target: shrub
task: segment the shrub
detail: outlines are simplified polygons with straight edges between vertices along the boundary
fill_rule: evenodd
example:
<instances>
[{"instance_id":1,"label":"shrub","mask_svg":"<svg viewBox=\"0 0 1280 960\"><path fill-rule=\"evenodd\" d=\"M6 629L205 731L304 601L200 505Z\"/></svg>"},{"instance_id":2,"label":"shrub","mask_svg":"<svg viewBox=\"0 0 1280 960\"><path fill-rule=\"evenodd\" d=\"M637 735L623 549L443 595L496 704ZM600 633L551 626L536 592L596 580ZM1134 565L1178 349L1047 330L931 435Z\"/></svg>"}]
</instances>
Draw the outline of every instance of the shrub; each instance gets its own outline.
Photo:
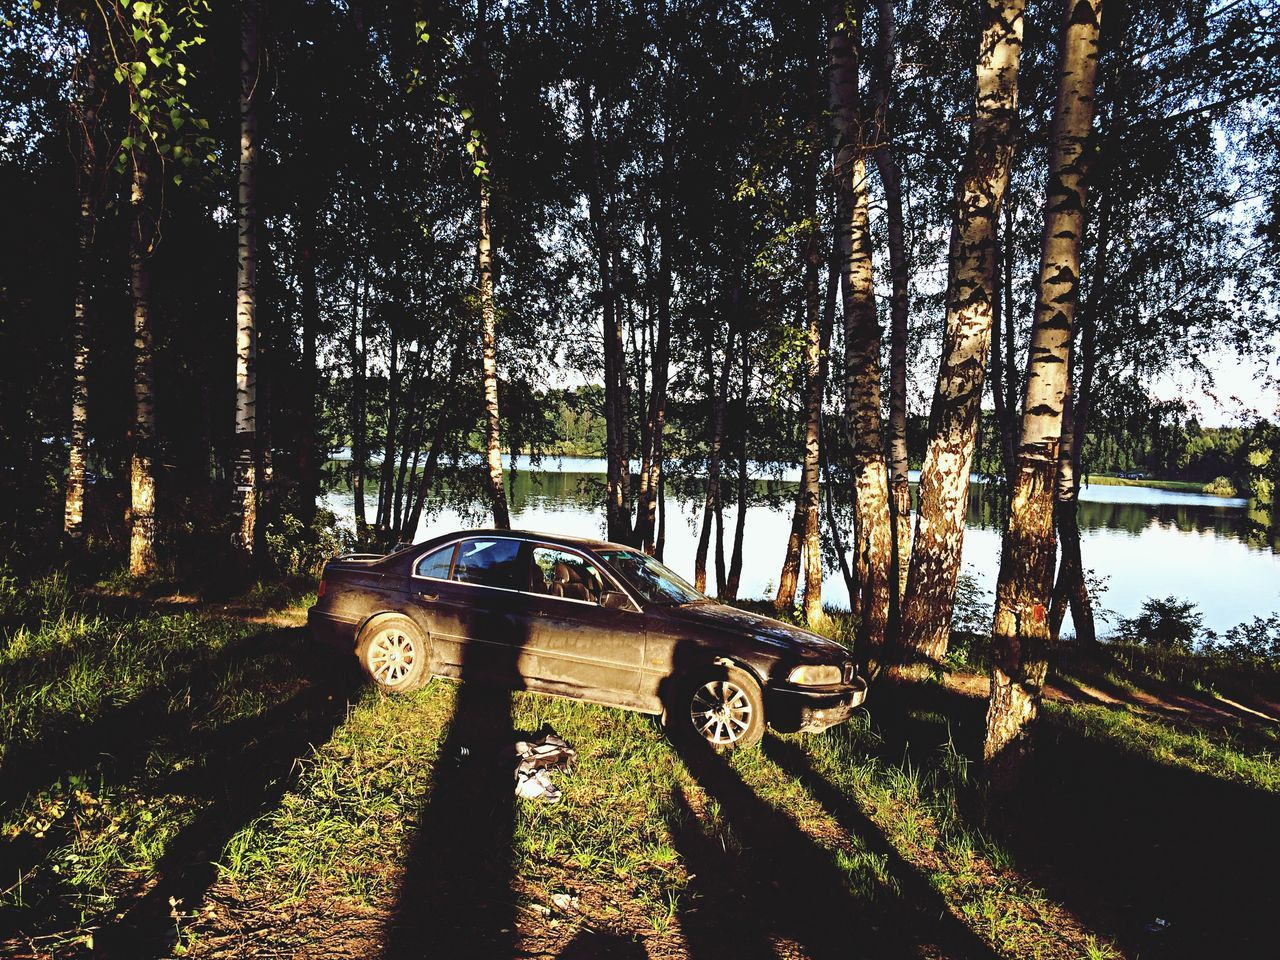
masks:
<instances>
[{"instance_id":1,"label":"shrub","mask_svg":"<svg viewBox=\"0 0 1280 960\"><path fill-rule=\"evenodd\" d=\"M1148 646L1174 650L1191 651L1197 640L1206 635L1202 615L1196 608L1196 604L1171 596L1163 599L1151 598L1144 602L1141 612L1134 618L1120 618L1117 627L1119 637L1124 640Z\"/></svg>"},{"instance_id":2,"label":"shrub","mask_svg":"<svg viewBox=\"0 0 1280 960\"><path fill-rule=\"evenodd\" d=\"M309 578L318 577L323 564L329 559L354 547L354 541L350 533L340 525L332 511L320 510L310 527L305 526L300 519L289 513L268 525L265 535L267 553L274 568L282 575Z\"/></svg>"},{"instance_id":3,"label":"shrub","mask_svg":"<svg viewBox=\"0 0 1280 960\"><path fill-rule=\"evenodd\" d=\"M1204 492L1208 494L1226 497L1236 497L1238 492L1235 486L1230 479L1224 476L1220 476L1205 485Z\"/></svg>"},{"instance_id":4,"label":"shrub","mask_svg":"<svg viewBox=\"0 0 1280 960\"><path fill-rule=\"evenodd\" d=\"M1250 621L1239 624L1225 632L1221 643L1206 645L1201 652L1215 656L1240 666L1255 667L1274 667L1280 665L1280 613L1274 613L1269 617L1256 616Z\"/></svg>"}]
</instances>

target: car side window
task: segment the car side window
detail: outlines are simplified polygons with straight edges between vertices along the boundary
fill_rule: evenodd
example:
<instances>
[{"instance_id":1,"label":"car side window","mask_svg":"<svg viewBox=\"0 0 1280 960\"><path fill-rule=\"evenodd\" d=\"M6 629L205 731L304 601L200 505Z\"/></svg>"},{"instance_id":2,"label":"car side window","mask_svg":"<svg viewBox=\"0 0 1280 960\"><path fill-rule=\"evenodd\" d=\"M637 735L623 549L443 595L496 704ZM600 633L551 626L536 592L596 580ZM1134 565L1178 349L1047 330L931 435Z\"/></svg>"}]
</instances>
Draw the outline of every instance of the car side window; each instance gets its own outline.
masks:
<instances>
[{"instance_id":1,"label":"car side window","mask_svg":"<svg viewBox=\"0 0 1280 960\"><path fill-rule=\"evenodd\" d=\"M420 560L415 570L416 576L429 577L439 579L449 579L456 545L452 544L427 555Z\"/></svg>"},{"instance_id":2,"label":"car side window","mask_svg":"<svg viewBox=\"0 0 1280 960\"><path fill-rule=\"evenodd\" d=\"M571 599L597 603L605 587L603 578L597 567L579 554L547 547L535 547L531 554L529 581L529 592L539 593Z\"/></svg>"},{"instance_id":3,"label":"car side window","mask_svg":"<svg viewBox=\"0 0 1280 960\"><path fill-rule=\"evenodd\" d=\"M452 579L459 582L498 587L517 588L515 572L521 545L519 541L506 539L472 539L459 543Z\"/></svg>"}]
</instances>

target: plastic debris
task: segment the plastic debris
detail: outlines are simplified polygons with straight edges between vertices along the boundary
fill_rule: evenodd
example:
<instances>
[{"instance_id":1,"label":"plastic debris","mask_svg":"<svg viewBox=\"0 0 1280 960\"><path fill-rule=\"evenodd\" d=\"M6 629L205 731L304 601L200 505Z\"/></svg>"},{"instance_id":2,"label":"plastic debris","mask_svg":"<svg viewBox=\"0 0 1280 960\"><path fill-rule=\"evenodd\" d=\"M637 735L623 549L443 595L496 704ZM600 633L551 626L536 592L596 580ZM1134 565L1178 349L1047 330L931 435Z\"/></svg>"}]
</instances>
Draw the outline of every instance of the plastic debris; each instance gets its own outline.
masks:
<instances>
[{"instance_id":1,"label":"plastic debris","mask_svg":"<svg viewBox=\"0 0 1280 960\"><path fill-rule=\"evenodd\" d=\"M551 770L567 770L576 758L576 751L565 741L553 732L545 731L529 741L518 741L513 745L500 751L499 758L503 763L514 762L515 793L517 797L549 803L557 803L561 797L561 792L553 783L550 774Z\"/></svg>"}]
</instances>

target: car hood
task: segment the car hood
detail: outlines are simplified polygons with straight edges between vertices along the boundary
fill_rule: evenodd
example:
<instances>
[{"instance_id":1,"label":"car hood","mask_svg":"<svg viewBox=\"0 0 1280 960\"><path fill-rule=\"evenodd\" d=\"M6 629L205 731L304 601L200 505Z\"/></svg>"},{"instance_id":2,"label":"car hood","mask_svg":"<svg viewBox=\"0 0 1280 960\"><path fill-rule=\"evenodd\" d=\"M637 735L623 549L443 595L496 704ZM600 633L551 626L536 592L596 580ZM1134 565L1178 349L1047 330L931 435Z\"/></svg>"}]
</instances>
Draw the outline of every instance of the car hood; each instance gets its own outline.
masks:
<instances>
[{"instance_id":1,"label":"car hood","mask_svg":"<svg viewBox=\"0 0 1280 960\"><path fill-rule=\"evenodd\" d=\"M698 602L664 609L663 614L670 620L723 630L736 635L748 635L766 644L800 654L818 657L827 660L832 658L847 659L850 652L841 644L799 627L729 605L713 602Z\"/></svg>"}]
</instances>

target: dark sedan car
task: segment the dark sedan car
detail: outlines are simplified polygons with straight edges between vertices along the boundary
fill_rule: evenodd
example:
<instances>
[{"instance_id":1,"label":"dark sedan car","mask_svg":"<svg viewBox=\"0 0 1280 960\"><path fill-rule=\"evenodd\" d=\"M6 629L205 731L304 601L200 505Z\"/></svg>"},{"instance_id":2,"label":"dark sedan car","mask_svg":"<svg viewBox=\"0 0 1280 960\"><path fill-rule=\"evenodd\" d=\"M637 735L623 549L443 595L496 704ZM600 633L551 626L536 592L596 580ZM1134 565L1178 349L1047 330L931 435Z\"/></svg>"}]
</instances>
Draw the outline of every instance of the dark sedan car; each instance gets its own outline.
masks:
<instances>
[{"instance_id":1,"label":"dark sedan car","mask_svg":"<svg viewBox=\"0 0 1280 960\"><path fill-rule=\"evenodd\" d=\"M435 676L483 681L663 716L673 735L694 734L724 749L754 744L761 738L766 721L781 730L820 730L845 720L865 698L866 688L844 646L808 631L711 600L644 552L617 544L522 531L475 530L447 535L379 557L351 556L328 562L308 622L314 636L354 651L366 673L385 691L414 690Z\"/></svg>"}]
</instances>

